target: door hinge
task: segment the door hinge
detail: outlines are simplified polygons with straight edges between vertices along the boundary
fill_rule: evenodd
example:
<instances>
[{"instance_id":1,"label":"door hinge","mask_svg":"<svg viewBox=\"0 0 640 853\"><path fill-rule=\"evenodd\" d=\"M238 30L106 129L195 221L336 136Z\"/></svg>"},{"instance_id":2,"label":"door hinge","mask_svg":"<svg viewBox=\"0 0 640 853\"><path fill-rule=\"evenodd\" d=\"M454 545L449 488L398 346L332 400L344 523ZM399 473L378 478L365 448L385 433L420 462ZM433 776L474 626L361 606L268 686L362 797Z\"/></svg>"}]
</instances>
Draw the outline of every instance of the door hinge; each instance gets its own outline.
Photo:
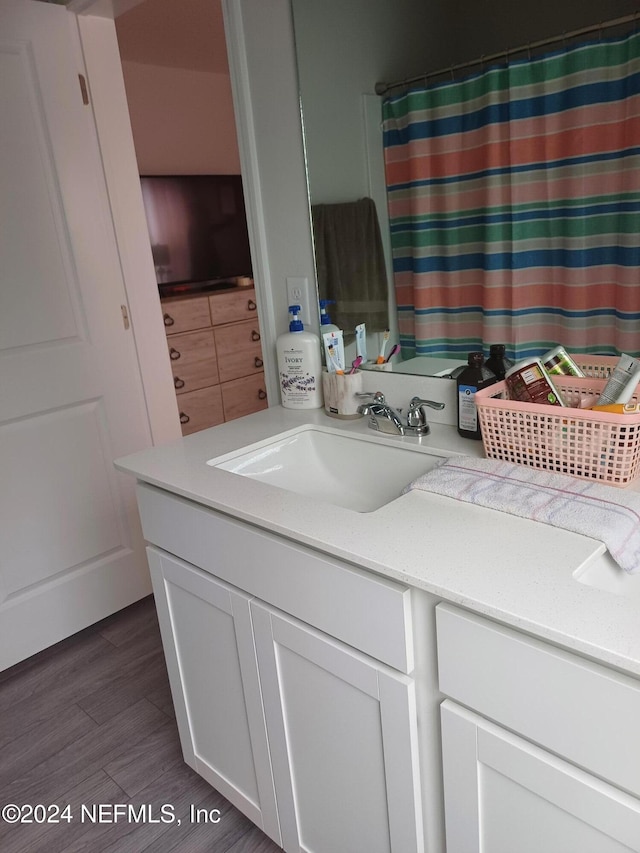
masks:
<instances>
[{"instance_id":1,"label":"door hinge","mask_svg":"<svg viewBox=\"0 0 640 853\"><path fill-rule=\"evenodd\" d=\"M121 305L121 309L124 328L126 330L130 329L130 324L127 307L125 305Z\"/></svg>"},{"instance_id":2,"label":"door hinge","mask_svg":"<svg viewBox=\"0 0 640 853\"><path fill-rule=\"evenodd\" d=\"M87 82L85 76L82 74L78 74L81 93L82 99L84 105L90 105L89 96Z\"/></svg>"}]
</instances>

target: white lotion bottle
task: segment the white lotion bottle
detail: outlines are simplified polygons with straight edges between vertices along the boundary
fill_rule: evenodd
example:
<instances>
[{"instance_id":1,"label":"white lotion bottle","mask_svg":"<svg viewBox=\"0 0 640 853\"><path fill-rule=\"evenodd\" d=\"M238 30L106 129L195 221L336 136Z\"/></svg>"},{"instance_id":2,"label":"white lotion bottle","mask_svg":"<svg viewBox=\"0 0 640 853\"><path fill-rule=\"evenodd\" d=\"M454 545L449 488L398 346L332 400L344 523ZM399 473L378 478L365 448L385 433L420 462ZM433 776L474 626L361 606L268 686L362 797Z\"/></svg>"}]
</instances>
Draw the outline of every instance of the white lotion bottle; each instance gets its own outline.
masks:
<instances>
[{"instance_id":1,"label":"white lotion bottle","mask_svg":"<svg viewBox=\"0 0 640 853\"><path fill-rule=\"evenodd\" d=\"M331 319L327 311L327 306L331 304L335 304L335 300L329 300L323 299L319 301L320 313L321 335L327 332L336 332L340 331L338 326L332 323Z\"/></svg>"},{"instance_id":2,"label":"white lotion bottle","mask_svg":"<svg viewBox=\"0 0 640 853\"><path fill-rule=\"evenodd\" d=\"M304 331L304 327L299 318L300 306L294 305L289 307L289 312L292 317L289 326L289 332L279 336L276 343L278 370L282 404L284 408L297 409L315 409L323 406L321 351L319 337L313 333Z\"/></svg>"}]
</instances>

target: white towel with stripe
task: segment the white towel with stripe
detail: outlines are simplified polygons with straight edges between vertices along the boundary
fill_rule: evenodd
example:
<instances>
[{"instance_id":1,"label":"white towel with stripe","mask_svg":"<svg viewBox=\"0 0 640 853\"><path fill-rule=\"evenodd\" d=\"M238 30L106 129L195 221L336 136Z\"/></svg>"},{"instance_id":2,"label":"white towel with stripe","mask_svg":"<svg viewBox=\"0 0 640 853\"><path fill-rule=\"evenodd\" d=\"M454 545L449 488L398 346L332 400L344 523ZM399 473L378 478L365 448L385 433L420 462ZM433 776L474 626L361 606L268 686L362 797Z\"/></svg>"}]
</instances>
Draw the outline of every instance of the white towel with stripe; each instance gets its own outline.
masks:
<instances>
[{"instance_id":1,"label":"white towel with stripe","mask_svg":"<svg viewBox=\"0 0 640 853\"><path fill-rule=\"evenodd\" d=\"M480 459L463 456L448 457L443 464L415 480L404 491L416 489L426 491L552 525L602 541L618 565L628 573L640 572L640 493L620 490L616 488L564 475L491 459Z\"/></svg>"}]
</instances>

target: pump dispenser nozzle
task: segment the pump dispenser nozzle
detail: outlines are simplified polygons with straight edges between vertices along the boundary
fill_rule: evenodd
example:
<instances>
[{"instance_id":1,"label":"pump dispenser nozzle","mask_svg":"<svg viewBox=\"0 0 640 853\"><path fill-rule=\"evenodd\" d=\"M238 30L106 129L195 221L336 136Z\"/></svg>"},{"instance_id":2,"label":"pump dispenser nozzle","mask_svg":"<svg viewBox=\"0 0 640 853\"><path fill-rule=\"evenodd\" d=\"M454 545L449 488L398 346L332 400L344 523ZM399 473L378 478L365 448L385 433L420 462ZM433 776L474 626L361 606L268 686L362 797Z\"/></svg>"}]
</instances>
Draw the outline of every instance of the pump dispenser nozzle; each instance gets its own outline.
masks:
<instances>
[{"instance_id":1,"label":"pump dispenser nozzle","mask_svg":"<svg viewBox=\"0 0 640 853\"><path fill-rule=\"evenodd\" d=\"M321 326L331 325L333 326L331 319L327 312L327 306L331 304L335 304L335 300L323 299L319 300L320 312L320 320Z\"/></svg>"},{"instance_id":2,"label":"pump dispenser nozzle","mask_svg":"<svg viewBox=\"0 0 640 853\"><path fill-rule=\"evenodd\" d=\"M303 331L304 327L302 322L299 318L299 314L301 310L301 306L297 305L289 306L289 314L293 316L289 324L289 332Z\"/></svg>"}]
</instances>

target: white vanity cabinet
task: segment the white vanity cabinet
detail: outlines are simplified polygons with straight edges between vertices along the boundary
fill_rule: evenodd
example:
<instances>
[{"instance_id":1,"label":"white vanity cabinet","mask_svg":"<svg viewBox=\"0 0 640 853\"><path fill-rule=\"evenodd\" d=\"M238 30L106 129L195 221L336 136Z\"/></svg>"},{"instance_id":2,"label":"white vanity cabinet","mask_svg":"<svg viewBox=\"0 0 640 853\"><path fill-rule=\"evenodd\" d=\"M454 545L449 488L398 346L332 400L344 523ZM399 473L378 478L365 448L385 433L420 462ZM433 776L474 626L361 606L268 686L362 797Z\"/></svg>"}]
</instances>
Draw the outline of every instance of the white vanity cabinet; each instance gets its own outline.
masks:
<instances>
[{"instance_id":1,"label":"white vanity cabinet","mask_svg":"<svg viewBox=\"0 0 640 853\"><path fill-rule=\"evenodd\" d=\"M459 853L604 853L640 852L640 683L634 679L446 604L436 607L440 689L448 697L441 710L447 849Z\"/></svg>"},{"instance_id":2,"label":"white vanity cabinet","mask_svg":"<svg viewBox=\"0 0 640 853\"><path fill-rule=\"evenodd\" d=\"M138 499L149 558L162 635L185 760L290 853L424 853L416 705L414 693L410 590L402 585L372 575L155 488L141 484Z\"/></svg>"}]
</instances>

